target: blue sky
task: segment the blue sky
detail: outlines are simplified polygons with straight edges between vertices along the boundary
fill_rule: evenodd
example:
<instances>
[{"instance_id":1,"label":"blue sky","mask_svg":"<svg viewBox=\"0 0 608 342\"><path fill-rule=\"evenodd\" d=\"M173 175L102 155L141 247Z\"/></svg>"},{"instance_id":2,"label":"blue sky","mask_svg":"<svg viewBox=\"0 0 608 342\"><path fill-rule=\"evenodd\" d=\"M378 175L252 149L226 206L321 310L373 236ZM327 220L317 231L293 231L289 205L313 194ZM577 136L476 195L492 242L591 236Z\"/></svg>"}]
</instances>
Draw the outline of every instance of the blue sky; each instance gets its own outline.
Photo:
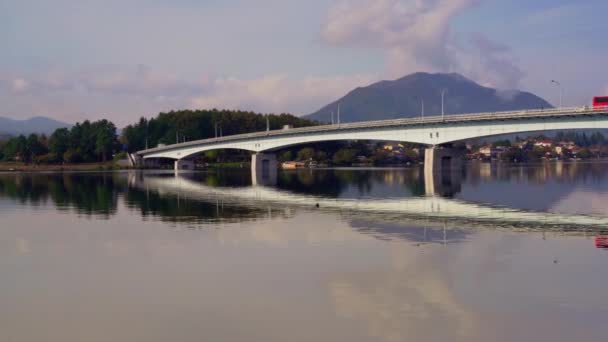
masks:
<instances>
[{"instance_id":1,"label":"blue sky","mask_svg":"<svg viewBox=\"0 0 608 342\"><path fill-rule=\"evenodd\" d=\"M608 2L604 0L573 1L555 0L275 0L45 0L0 0L0 104L0 116L19 118L44 115L70 121L108 117L120 125L169 109L223 107L272 112L310 113L354 88L383 79L394 79L416 71L457 72L485 85L506 89L514 88L531 91L554 103L558 102L558 90L549 81L556 78L564 85L565 105L585 105L594 94L608 93L608 69L603 65L608 48L603 44L608 27Z\"/></svg>"}]
</instances>

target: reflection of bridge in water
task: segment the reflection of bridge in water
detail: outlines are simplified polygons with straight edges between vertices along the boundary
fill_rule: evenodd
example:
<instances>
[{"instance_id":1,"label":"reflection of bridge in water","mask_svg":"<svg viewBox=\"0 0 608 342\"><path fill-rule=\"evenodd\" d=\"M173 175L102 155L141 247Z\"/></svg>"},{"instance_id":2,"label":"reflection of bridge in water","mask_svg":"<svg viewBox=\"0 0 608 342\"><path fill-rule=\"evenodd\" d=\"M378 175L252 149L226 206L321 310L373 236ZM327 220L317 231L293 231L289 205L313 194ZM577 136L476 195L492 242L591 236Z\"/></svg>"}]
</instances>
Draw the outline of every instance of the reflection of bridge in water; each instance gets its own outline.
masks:
<instances>
[{"instance_id":1,"label":"reflection of bridge in water","mask_svg":"<svg viewBox=\"0 0 608 342\"><path fill-rule=\"evenodd\" d=\"M343 199L295 193L277 189L268 185L277 181L271 177L263 181L253 179L253 186L237 188L207 186L189 177L189 172L163 176L138 173L131 173L129 179L130 186L154 190L162 194L173 194L183 198L206 201L215 201L220 200L228 204L255 206L271 205L284 207L288 206L311 209L346 211L352 213L354 218L361 215L365 218L377 217L384 220L410 219L427 220L431 223L452 222L476 223L486 226L500 226L519 227L527 229L554 227L564 230L575 230L582 227L597 229L608 227L608 217L600 216L563 214L522 210L475 203L443 197L450 196L459 191L461 176L452 174L431 176L426 175L425 184L427 196L403 198L377 199Z\"/></svg>"}]
</instances>

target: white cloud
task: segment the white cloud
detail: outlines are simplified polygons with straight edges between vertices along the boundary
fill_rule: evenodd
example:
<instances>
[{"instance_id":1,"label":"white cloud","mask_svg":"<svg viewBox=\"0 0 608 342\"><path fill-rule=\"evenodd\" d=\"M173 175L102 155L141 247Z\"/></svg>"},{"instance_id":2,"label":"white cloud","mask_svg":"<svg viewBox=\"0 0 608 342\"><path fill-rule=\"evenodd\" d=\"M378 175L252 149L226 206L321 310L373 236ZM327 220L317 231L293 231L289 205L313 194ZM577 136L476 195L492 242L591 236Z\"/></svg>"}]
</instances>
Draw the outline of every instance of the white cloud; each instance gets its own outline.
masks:
<instances>
[{"instance_id":1,"label":"white cloud","mask_svg":"<svg viewBox=\"0 0 608 342\"><path fill-rule=\"evenodd\" d=\"M440 72L461 72L481 83L502 88L516 87L523 76L522 72L511 57L509 48L493 42L485 36L475 34L469 42L460 43L450 34L450 21L457 15L477 4L479 0L344 0L331 9L321 34L325 42L338 46L363 46L381 49L385 53L387 73L389 77L400 77L406 74L419 71Z\"/></svg>"},{"instance_id":2,"label":"white cloud","mask_svg":"<svg viewBox=\"0 0 608 342\"><path fill-rule=\"evenodd\" d=\"M15 78L12 83L12 87L14 91L19 92L26 90L28 86L28 82L25 79L21 78Z\"/></svg>"},{"instance_id":3,"label":"white cloud","mask_svg":"<svg viewBox=\"0 0 608 342\"><path fill-rule=\"evenodd\" d=\"M586 9L591 6L578 3L574 4L566 4L550 8L535 12L525 17L524 24L529 26L548 25L552 25L572 18L584 13Z\"/></svg>"},{"instance_id":4,"label":"white cloud","mask_svg":"<svg viewBox=\"0 0 608 342\"><path fill-rule=\"evenodd\" d=\"M17 91L19 96L13 96L6 92L0 92L0 102L6 103L0 115L22 118L38 115L50 115L62 120L75 121L104 117L114 121L119 125L129 124L141 116L153 116L159 112L180 109L198 109L221 108L250 110L261 112L308 114L356 87L370 84L376 77L363 75L293 78L283 74L247 79L202 75L189 77L156 71L144 66L131 67L99 66L75 71L58 70L54 69L30 74L17 74L13 72L0 75L0 89L7 88Z\"/></svg>"},{"instance_id":5,"label":"white cloud","mask_svg":"<svg viewBox=\"0 0 608 342\"><path fill-rule=\"evenodd\" d=\"M361 75L328 77L308 77L301 79L290 78L286 75L273 75L257 79L247 80L232 78L222 78L214 80L210 86L209 91L193 99L192 106L199 108L224 107L236 109L253 109L264 112L291 112L297 114L307 114L313 112L319 108L356 87L366 85L372 82L373 77Z\"/></svg>"}]
</instances>

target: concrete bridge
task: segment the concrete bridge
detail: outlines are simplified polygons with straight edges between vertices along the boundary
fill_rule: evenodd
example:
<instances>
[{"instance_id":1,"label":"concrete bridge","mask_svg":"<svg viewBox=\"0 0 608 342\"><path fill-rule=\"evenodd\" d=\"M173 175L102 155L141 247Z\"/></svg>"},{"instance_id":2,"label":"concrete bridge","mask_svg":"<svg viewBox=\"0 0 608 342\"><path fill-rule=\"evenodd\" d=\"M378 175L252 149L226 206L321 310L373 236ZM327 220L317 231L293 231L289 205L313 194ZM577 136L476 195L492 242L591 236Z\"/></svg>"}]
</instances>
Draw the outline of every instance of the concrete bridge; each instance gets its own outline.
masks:
<instances>
[{"instance_id":1,"label":"concrete bridge","mask_svg":"<svg viewBox=\"0 0 608 342\"><path fill-rule=\"evenodd\" d=\"M252 171L257 172L268 172L277 165L274 151L291 146L328 141L353 140L372 140L416 143L429 146L425 155L425 167L427 172L439 172L444 168L456 169L460 164L459 155L449 147L452 143L474 138L520 133L553 130L590 129L608 129L608 108L576 107L552 109L469 114L388 120L326 125L301 128L268 131L213 138L159 147L137 152L130 157L135 165L142 165L148 160L163 158L175 160L175 170L192 169L194 165L190 158L206 151L220 149L235 149L255 152L252 156Z\"/></svg>"}]
</instances>

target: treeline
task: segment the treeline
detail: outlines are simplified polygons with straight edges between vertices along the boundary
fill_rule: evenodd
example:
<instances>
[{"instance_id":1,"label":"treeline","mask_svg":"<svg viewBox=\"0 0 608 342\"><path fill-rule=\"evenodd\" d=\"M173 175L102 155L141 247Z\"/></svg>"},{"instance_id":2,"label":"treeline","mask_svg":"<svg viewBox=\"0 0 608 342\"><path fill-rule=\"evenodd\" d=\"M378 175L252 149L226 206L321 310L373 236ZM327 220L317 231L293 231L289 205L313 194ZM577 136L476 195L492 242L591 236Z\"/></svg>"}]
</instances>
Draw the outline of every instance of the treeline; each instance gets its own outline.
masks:
<instances>
[{"instance_id":1,"label":"treeline","mask_svg":"<svg viewBox=\"0 0 608 342\"><path fill-rule=\"evenodd\" d=\"M115 125L106 119L93 122L87 121L74 125L71 129L63 128L58 129L49 137L43 135L31 134L27 137L23 135L11 138L3 143L0 149L0 159L7 161L19 161L27 163L33 162L38 163L52 163L65 162L69 163L88 162L103 162L111 159L113 154L119 149Z\"/></svg>"},{"instance_id":2,"label":"treeline","mask_svg":"<svg viewBox=\"0 0 608 342\"><path fill-rule=\"evenodd\" d=\"M569 132L558 132L555 137L555 141L570 141L574 142L577 146L584 147L588 147L596 145L602 145L606 144L607 140L603 134L599 132L595 132L589 135L585 133L580 133L568 131Z\"/></svg>"},{"instance_id":3,"label":"treeline","mask_svg":"<svg viewBox=\"0 0 608 342\"><path fill-rule=\"evenodd\" d=\"M161 113L155 118L149 119L141 118L138 123L128 126L123 130L121 140L129 152L155 147L159 144L172 144L180 142L211 138L217 136L224 136L262 131L266 129L268 119L271 130L279 129L286 125L290 125L294 127L301 127L317 125L317 122L297 117L289 114L271 115L252 113L254 112L222 110L212 109L214 110L189 110L173 111L166 113Z\"/></svg>"},{"instance_id":4,"label":"treeline","mask_svg":"<svg viewBox=\"0 0 608 342\"><path fill-rule=\"evenodd\" d=\"M316 125L317 122L287 114L273 115L257 114L252 112L221 110L185 110L160 113L156 118L148 119L142 118L135 124L127 126L118 137L115 124L107 120L78 123L70 129L65 128L57 129L51 136L32 134L28 136L22 135L0 141L0 160L30 163L59 163L104 162L110 160L113 156L144 149L148 147L155 147L159 144L170 144L213 137L217 134L223 136L266 130L267 117L272 130L279 129L286 125L300 127Z\"/></svg>"},{"instance_id":5,"label":"treeline","mask_svg":"<svg viewBox=\"0 0 608 342\"><path fill-rule=\"evenodd\" d=\"M381 142L367 141L358 140L360 141L331 141L327 142L310 144L299 146L295 149L291 147L278 151L277 157L280 162L292 161L294 160L304 162L314 161L318 163L336 166L350 166L354 164L393 165L423 162L424 156L421 152L425 148L421 145L408 143L401 143L395 149L390 151L384 148L385 143Z\"/></svg>"}]
</instances>

